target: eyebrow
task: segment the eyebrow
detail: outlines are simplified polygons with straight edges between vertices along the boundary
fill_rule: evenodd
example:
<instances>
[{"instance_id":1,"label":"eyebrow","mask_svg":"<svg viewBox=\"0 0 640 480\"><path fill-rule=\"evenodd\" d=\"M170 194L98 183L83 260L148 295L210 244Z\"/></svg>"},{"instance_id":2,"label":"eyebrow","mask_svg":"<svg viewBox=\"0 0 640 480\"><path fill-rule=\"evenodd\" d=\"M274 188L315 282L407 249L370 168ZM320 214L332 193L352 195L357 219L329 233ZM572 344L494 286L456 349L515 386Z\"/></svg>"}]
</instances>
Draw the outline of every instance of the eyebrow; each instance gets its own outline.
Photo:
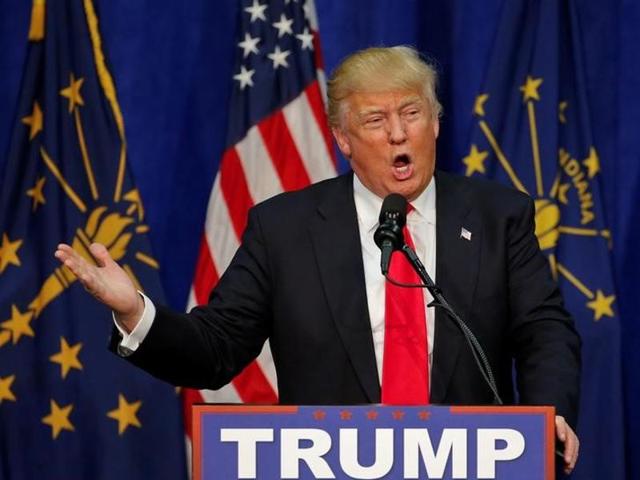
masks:
<instances>
[{"instance_id":1,"label":"eyebrow","mask_svg":"<svg viewBox=\"0 0 640 480\"><path fill-rule=\"evenodd\" d=\"M417 103L423 103L423 99L420 96L416 95L412 95L401 102L400 107L400 109L404 108L412 104Z\"/></svg>"},{"instance_id":2,"label":"eyebrow","mask_svg":"<svg viewBox=\"0 0 640 480\"><path fill-rule=\"evenodd\" d=\"M400 102L399 109L403 109L412 104L416 103L420 103L424 100L418 95L411 95ZM383 113L384 109L381 107L366 107L357 113L358 117L360 118L364 117L368 115L379 113Z\"/></svg>"}]
</instances>

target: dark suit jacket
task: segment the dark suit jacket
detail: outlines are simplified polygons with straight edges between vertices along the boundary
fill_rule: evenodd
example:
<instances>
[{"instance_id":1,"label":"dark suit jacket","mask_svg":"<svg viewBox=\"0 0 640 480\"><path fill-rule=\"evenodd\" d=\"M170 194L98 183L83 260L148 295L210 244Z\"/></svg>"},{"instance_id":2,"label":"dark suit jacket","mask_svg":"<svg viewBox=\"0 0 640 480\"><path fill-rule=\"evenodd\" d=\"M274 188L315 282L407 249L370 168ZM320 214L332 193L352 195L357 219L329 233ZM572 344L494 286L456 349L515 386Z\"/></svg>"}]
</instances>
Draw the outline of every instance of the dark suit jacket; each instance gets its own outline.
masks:
<instances>
[{"instance_id":1,"label":"dark suit jacket","mask_svg":"<svg viewBox=\"0 0 640 480\"><path fill-rule=\"evenodd\" d=\"M369 319L362 258L352 186L352 173L295 192L282 194L251 209L242 245L211 295L209 304L182 315L160 307L147 338L129 359L156 376L176 384L200 388L220 388L258 354L268 337L277 371L280 402L291 404L355 404L380 402L380 390ZM484 346L505 403L551 404L575 426L579 385L580 341L534 235L534 206L529 196L490 182L469 179L436 172L437 285ZM436 313L430 402L445 404L492 404L492 395L478 371L466 342L457 327L443 312ZM512 367L515 361L518 398L514 394ZM460 237L462 226L472 233L471 241Z\"/></svg>"}]
</instances>

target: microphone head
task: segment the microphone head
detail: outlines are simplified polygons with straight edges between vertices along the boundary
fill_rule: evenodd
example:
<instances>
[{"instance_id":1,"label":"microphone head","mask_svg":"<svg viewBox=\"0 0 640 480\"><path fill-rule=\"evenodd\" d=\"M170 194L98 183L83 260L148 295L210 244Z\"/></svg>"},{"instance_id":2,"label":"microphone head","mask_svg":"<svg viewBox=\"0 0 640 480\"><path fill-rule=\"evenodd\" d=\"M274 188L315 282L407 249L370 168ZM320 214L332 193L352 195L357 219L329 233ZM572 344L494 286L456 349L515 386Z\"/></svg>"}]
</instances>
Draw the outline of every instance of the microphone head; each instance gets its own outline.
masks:
<instances>
[{"instance_id":1,"label":"microphone head","mask_svg":"<svg viewBox=\"0 0 640 480\"><path fill-rule=\"evenodd\" d=\"M401 249L404 243L403 231L402 230L406 222L407 200L401 195L396 193L392 193L385 198L382 205L379 218L379 225L374 234L374 241L379 248L383 248L383 244L391 245L395 251Z\"/></svg>"},{"instance_id":2,"label":"microphone head","mask_svg":"<svg viewBox=\"0 0 640 480\"><path fill-rule=\"evenodd\" d=\"M389 220L397 222L402 229L406 222L407 200L401 195L396 193L388 194L383 201L379 217L379 223L382 224Z\"/></svg>"}]
</instances>

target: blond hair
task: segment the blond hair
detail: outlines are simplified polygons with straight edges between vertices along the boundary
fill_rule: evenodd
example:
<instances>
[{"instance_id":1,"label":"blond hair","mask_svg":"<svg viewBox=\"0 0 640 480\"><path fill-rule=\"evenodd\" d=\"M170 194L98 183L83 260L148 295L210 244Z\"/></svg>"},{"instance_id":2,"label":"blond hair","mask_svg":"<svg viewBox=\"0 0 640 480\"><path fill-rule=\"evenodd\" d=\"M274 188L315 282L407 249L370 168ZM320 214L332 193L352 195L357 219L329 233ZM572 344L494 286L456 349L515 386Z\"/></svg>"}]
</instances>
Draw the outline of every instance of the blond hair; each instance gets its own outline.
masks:
<instances>
[{"instance_id":1,"label":"blond hair","mask_svg":"<svg viewBox=\"0 0 640 480\"><path fill-rule=\"evenodd\" d=\"M406 46L396 46L392 47L374 47L355 52L344 59L333 72L328 82L328 119L331 127L339 127L343 110L344 100L351 94L357 92L378 92L396 90L413 90L421 93L430 105L433 118L436 119L440 117L442 109L436 95L437 73L435 68L422 59L420 55L414 48Z\"/></svg>"}]
</instances>

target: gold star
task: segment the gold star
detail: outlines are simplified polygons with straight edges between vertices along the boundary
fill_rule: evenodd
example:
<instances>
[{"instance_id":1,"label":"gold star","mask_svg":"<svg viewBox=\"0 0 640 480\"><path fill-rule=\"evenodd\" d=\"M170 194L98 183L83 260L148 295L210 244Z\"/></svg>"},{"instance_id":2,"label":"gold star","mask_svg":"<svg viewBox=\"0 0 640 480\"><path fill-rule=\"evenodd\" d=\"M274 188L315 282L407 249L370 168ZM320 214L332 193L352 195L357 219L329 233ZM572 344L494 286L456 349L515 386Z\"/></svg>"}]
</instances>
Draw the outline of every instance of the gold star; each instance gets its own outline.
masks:
<instances>
[{"instance_id":1,"label":"gold star","mask_svg":"<svg viewBox=\"0 0 640 480\"><path fill-rule=\"evenodd\" d=\"M52 399L50 402L51 411L49 415L43 417L42 422L52 427L52 438L56 439L62 430L74 431L74 427L68 418L74 406L70 404L62 408L58 406L56 402Z\"/></svg>"},{"instance_id":2,"label":"gold star","mask_svg":"<svg viewBox=\"0 0 640 480\"><path fill-rule=\"evenodd\" d=\"M34 332L30 325L33 315L33 311L28 311L24 314L21 313L15 305L12 305L12 314L11 319L1 323L0 325L5 329L10 330L12 334L13 344L17 343L21 336L25 335L27 336L34 337Z\"/></svg>"},{"instance_id":3,"label":"gold star","mask_svg":"<svg viewBox=\"0 0 640 480\"><path fill-rule=\"evenodd\" d=\"M587 307L591 308L594 312L594 320L597 321L604 315L611 317L613 317L614 313L612 308L612 304L615 299L615 295L605 296L601 290L597 290L595 299L587 303Z\"/></svg>"},{"instance_id":4,"label":"gold star","mask_svg":"<svg viewBox=\"0 0 640 480\"><path fill-rule=\"evenodd\" d=\"M594 147L591 147L589 151L589 155L582 163L586 166L588 170L588 174L589 178L593 178L600 170L599 159L598 155Z\"/></svg>"},{"instance_id":5,"label":"gold star","mask_svg":"<svg viewBox=\"0 0 640 480\"><path fill-rule=\"evenodd\" d=\"M84 101L80 93L80 89L84 80L82 77L77 80L76 81L72 72L70 75L70 83L68 87L60 90L60 95L69 99L69 113L72 113L77 104L82 106L84 105Z\"/></svg>"},{"instance_id":6,"label":"gold star","mask_svg":"<svg viewBox=\"0 0 640 480\"><path fill-rule=\"evenodd\" d=\"M26 125L30 126L30 130L29 139L31 140L42 130L43 126L43 115L41 110L37 101L34 103L31 115L22 118L22 123Z\"/></svg>"},{"instance_id":7,"label":"gold star","mask_svg":"<svg viewBox=\"0 0 640 480\"><path fill-rule=\"evenodd\" d=\"M46 179L45 177L40 177L37 181L34 187L28 190L26 195L33 198L32 210L35 211L37 208L38 204L45 204L46 202L42 190L44 186Z\"/></svg>"},{"instance_id":8,"label":"gold star","mask_svg":"<svg viewBox=\"0 0 640 480\"><path fill-rule=\"evenodd\" d=\"M481 117L485 116L484 104L485 104L489 97L489 94L479 94L476 98L475 100L473 112L476 115Z\"/></svg>"},{"instance_id":9,"label":"gold star","mask_svg":"<svg viewBox=\"0 0 640 480\"><path fill-rule=\"evenodd\" d=\"M538 89L543 81L542 78L535 79L528 75L525 84L520 87L520 91L523 92L523 101L532 100L540 100Z\"/></svg>"},{"instance_id":10,"label":"gold star","mask_svg":"<svg viewBox=\"0 0 640 480\"><path fill-rule=\"evenodd\" d=\"M0 403L1 405L3 400L16 401L15 397L11 390L11 386L15 379L15 375L11 375L7 377L0 377Z\"/></svg>"},{"instance_id":11,"label":"gold star","mask_svg":"<svg viewBox=\"0 0 640 480\"><path fill-rule=\"evenodd\" d=\"M81 370L84 368L78 359L79 352L82 347L82 343L78 343L70 347L64 337L60 338L61 351L56 354L49 357L52 362L60 364L61 368L61 373L63 380L66 376L71 368L75 368Z\"/></svg>"},{"instance_id":12,"label":"gold star","mask_svg":"<svg viewBox=\"0 0 640 480\"><path fill-rule=\"evenodd\" d=\"M479 151L474 143L472 145L469 154L463 158L463 162L467 167L466 172L466 176L470 176L477 171L483 174L487 172L486 171L484 165L485 160L488 155L488 151Z\"/></svg>"},{"instance_id":13,"label":"gold star","mask_svg":"<svg viewBox=\"0 0 640 480\"><path fill-rule=\"evenodd\" d=\"M3 273L9 263L17 266L21 265L20 261L17 255L17 252L23 242L22 240L18 240L11 242L7 234L5 232L2 239L2 244L0 247L0 273Z\"/></svg>"},{"instance_id":14,"label":"gold star","mask_svg":"<svg viewBox=\"0 0 640 480\"><path fill-rule=\"evenodd\" d=\"M568 107L568 102L566 101L561 101L559 104L558 113L559 121L564 124L567 122L565 114L565 111Z\"/></svg>"},{"instance_id":15,"label":"gold star","mask_svg":"<svg viewBox=\"0 0 640 480\"><path fill-rule=\"evenodd\" d=\"M107 413L107 417L117 420L119 425L119 435L122 435L125 430L130 425L140 428L141 424L136 415L137 412L141 406L142 401L137 401L129 404L123 395L119 394L119 407Z\"/></svg>"}]
</instances>

